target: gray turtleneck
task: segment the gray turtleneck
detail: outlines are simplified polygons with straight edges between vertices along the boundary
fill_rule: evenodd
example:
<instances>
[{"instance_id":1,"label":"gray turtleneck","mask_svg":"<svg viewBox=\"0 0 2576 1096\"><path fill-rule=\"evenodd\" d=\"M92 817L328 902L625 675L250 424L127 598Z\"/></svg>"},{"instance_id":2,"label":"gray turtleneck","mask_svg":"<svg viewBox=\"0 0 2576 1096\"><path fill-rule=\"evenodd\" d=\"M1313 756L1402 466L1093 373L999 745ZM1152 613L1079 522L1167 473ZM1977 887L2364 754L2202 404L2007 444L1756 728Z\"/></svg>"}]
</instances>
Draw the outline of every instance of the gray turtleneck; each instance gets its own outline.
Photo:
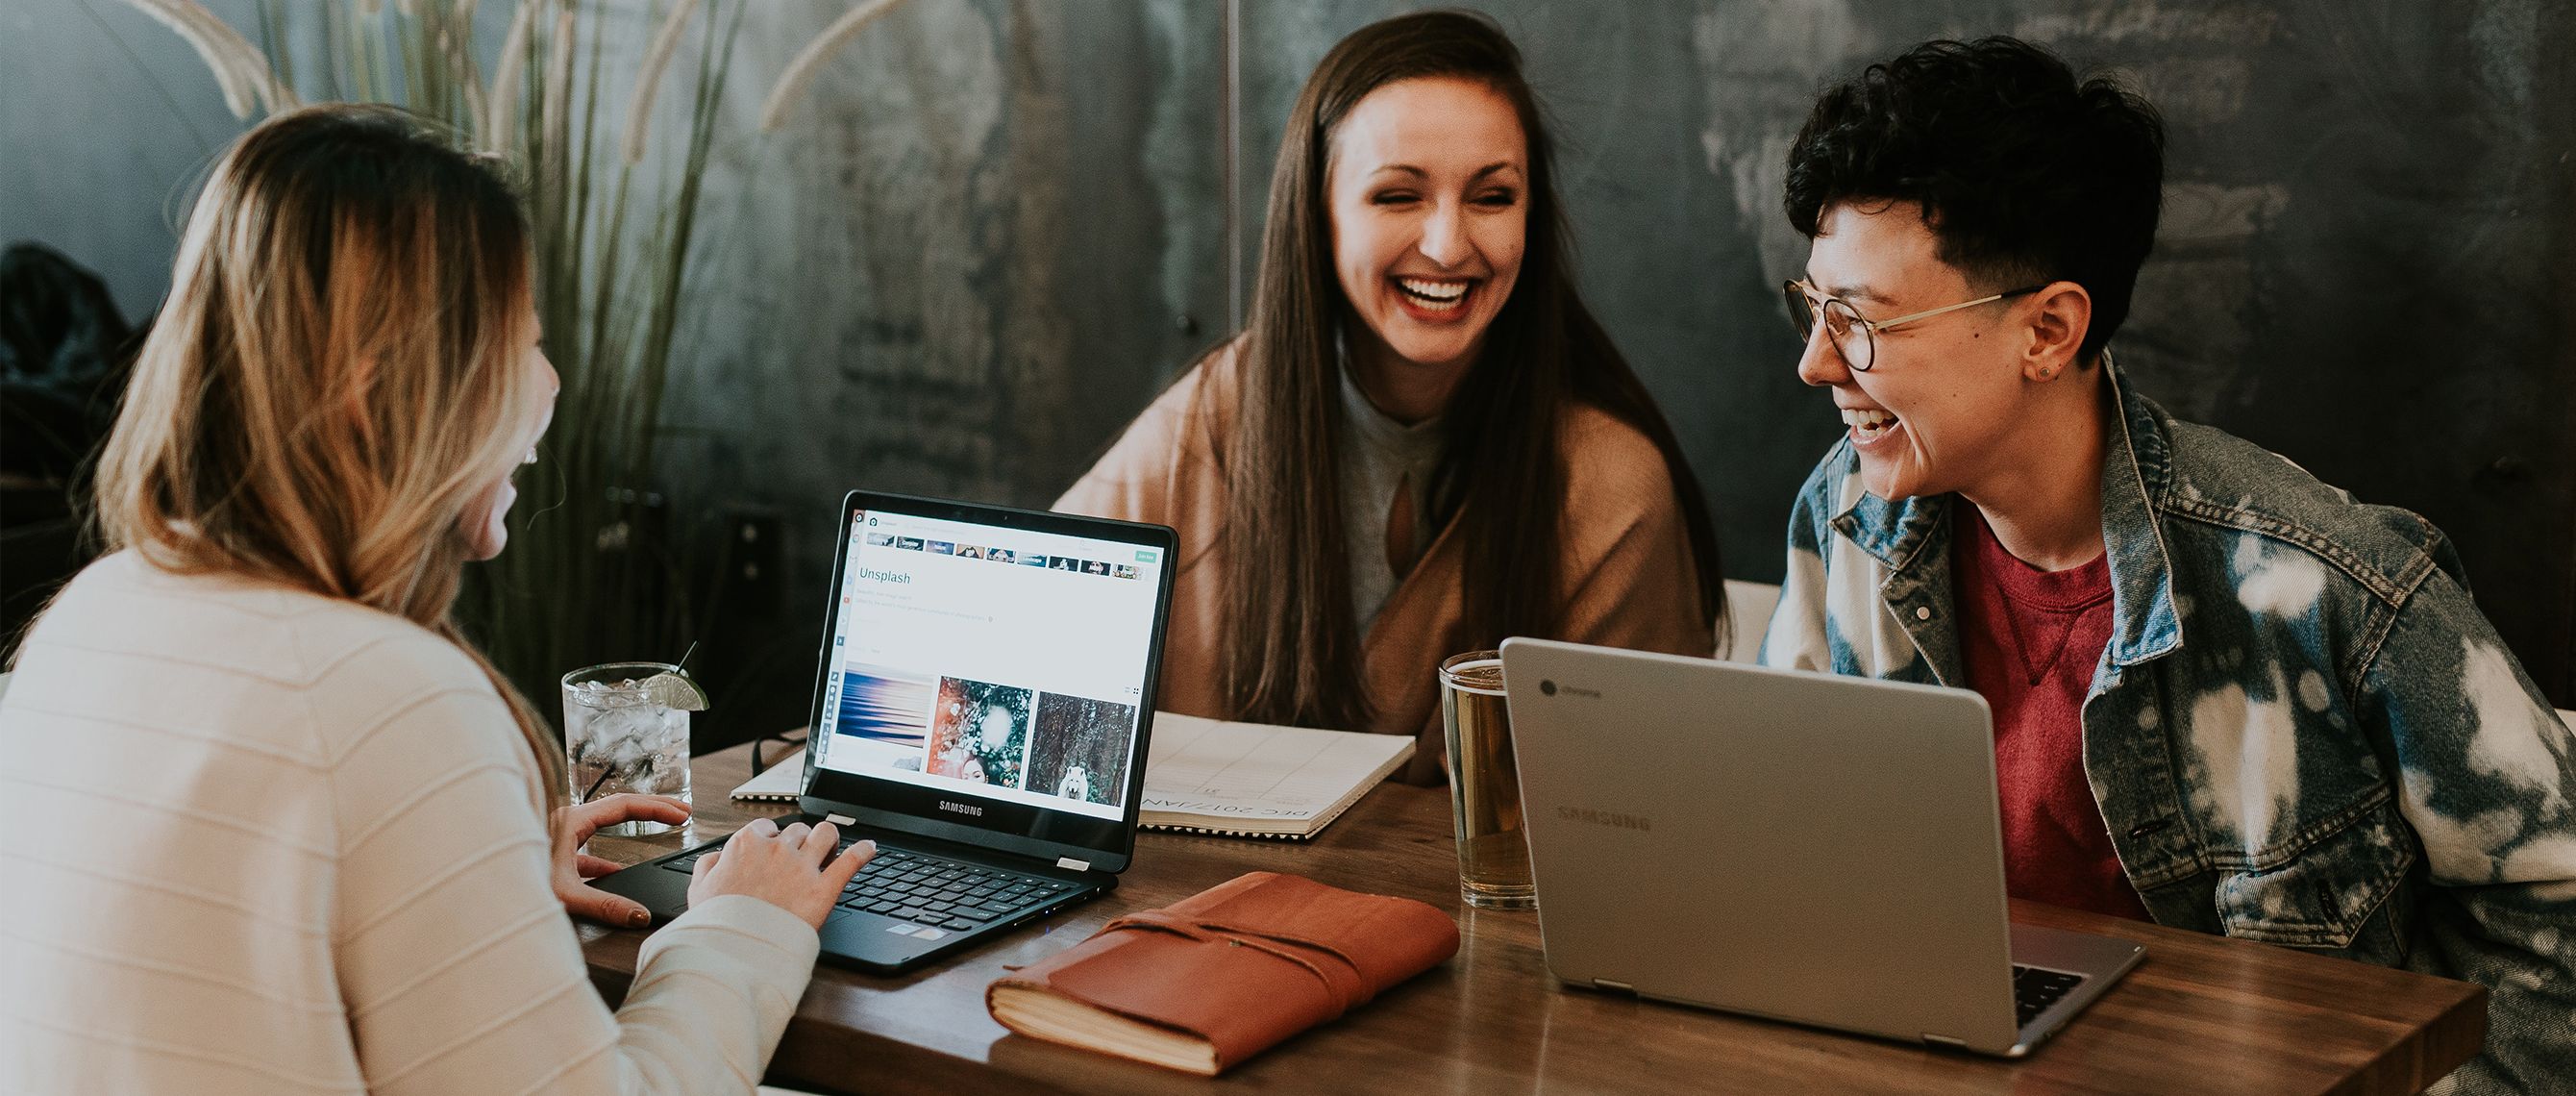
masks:
<instances>
[{"instance_id":1,"label":"gray turtleneck","mask_svg":"<svg viewBox=\"0 0 2576 1096\"><path fill-rule=\"evenodd\" d=\"M1346 365L1340 372L1341 401L1347 444L1341 453L1339 470L1354 616L1364 636L1402 576L1417 561L1436 531L1426 516L1428 486L1444 440L1440 416L1408 426L1381 412L1358 386ZM1388 560L1388 531L1399 487L1408 493L1413 516L1410 555L1399 572Z\"/></svg>"}]
</instances>

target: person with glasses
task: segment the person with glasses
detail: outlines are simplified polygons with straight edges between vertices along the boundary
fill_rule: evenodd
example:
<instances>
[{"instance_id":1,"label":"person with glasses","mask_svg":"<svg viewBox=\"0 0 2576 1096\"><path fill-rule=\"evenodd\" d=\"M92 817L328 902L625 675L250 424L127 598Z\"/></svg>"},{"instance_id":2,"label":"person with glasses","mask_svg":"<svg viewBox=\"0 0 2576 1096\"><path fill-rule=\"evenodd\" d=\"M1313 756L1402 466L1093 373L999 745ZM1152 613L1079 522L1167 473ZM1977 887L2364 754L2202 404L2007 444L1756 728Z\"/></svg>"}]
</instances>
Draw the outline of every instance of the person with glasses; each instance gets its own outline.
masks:
<instances>
[{"instance_id":1,"label":"person with glasses","mask_svg":"<svg viewBox=\"0 0 2576 1096\"><path fill-rule=\"evenodd\" d=\"M2050 53L2010 38L1928 43L1826 90L1791 149L1784 207L1811 245L1803 275L1783 287L1790 318L1805 342L1799 377L1828 392L1848 429L1801 488L1790 523L1785 587L1760 655L1765 664L1975 689L1993 711L2009 891L2019 897L2473 980L2490 989L2486 1050L2435 1088L2462 1093L2564 1091L2576 1059L2576 742L2475 605L2453 548L2419 515L2363 503L2248 442L2169 416L2116 367L2110 348L2153 240L2161 199L2163 127L2151 105L2104 79L2082 80Z\"/></svg>"}]
</instances>

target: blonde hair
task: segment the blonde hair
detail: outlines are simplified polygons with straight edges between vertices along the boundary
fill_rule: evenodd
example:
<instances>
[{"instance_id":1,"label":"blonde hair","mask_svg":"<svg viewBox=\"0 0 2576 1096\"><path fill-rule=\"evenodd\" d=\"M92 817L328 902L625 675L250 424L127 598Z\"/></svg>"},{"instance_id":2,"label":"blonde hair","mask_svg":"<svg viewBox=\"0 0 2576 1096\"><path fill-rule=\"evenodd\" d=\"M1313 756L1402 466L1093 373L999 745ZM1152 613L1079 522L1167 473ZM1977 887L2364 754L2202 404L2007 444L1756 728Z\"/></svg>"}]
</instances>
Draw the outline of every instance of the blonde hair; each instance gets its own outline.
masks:
<instances>
[{"instance_id":1,"label":"blonde hair","mask_svg":"<svg viewBox=\"0 0 2576 1096\"><path fill-rule=\"evenodd\" d=\"M522 364L533 334L528 317L530 232L513 191L487 162L463 152L434 124L392 107L329 104L281 113L238 139L221 157L196 202L181 242L169 297L142 349L97 473L96 514L110 550L134 549L159 567L181 573L229 573L363 604L433 629L475 660L508 704L536 761L549 815L566 798L561 747L543 718L459 631L451 613L468 550L458 524L479 496L524 458L546 398Z\"/></svg>"}]
</instances>

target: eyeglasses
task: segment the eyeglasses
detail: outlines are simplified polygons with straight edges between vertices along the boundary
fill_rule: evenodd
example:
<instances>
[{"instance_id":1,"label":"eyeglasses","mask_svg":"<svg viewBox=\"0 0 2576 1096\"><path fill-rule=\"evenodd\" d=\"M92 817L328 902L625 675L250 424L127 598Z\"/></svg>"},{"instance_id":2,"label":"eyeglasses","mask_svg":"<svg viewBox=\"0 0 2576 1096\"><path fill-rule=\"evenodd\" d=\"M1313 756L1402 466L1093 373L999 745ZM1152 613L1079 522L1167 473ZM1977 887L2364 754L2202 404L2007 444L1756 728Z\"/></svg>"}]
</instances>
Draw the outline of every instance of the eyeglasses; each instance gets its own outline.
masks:
<instances>
[{"instance_id":1,"label":"eyeglasses","mask_svg":"<svg viewBox=\"0 0 2576 1096\"><path fill-rule=\"evenodd\" d=\"M1799 279L1783 282L1784 297L1794 326L1802 342L1809 340L1820 317L1831 343L1853 371L1869 371L1874 361L1874 344L1877 334L1936 316L2039 291L2045 284L2011 290L1948 306L1923 311L1883 321L1872 321L1860 316L1847 301L1823 293Z\"/></svg>"}]
</instances>

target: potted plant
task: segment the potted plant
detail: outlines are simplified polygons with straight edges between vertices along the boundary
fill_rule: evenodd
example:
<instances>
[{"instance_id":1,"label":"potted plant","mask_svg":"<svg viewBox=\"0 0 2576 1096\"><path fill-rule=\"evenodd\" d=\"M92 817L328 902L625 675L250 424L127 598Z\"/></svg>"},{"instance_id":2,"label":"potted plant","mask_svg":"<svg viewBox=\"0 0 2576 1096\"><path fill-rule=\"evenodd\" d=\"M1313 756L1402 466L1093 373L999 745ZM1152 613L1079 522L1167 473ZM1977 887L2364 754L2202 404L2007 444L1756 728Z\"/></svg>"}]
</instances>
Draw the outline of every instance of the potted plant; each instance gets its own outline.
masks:
<instances>
[{"instance_id":1,"label":"potted plant","mask_svg":"<svg viewBox=\"0 0 2576 1096\"><path fill-rule=\"evenodd\" d=\"M474 146L506 159L522 183L535 230L535 284L545 350L563 380L556 416L512 523L510 551L470 571L459 614L498 665L531 697L548 698L564 670L610 659L677 656L693 632L689 530L674 527L655 487L663 400L673 368L673 335L690 304L691 248L702 245L698 206L747 0L671 0L649 12L653 32L637 57L611 53L611 0L520 0L487 73L475 47L476 0L352 0L310 5L260 0L257 44L194 0L127 0L194 46L238 118L293 109L301 95L391 103L446 123ZM777 129L821 65L899 0L866 0L853 6L799 52L773 83L759 118L762 131ZM300 72L288 42L321 42ZM686 94L686 112L656 112L660 96Z\"/></svg>"}]
</instances>

